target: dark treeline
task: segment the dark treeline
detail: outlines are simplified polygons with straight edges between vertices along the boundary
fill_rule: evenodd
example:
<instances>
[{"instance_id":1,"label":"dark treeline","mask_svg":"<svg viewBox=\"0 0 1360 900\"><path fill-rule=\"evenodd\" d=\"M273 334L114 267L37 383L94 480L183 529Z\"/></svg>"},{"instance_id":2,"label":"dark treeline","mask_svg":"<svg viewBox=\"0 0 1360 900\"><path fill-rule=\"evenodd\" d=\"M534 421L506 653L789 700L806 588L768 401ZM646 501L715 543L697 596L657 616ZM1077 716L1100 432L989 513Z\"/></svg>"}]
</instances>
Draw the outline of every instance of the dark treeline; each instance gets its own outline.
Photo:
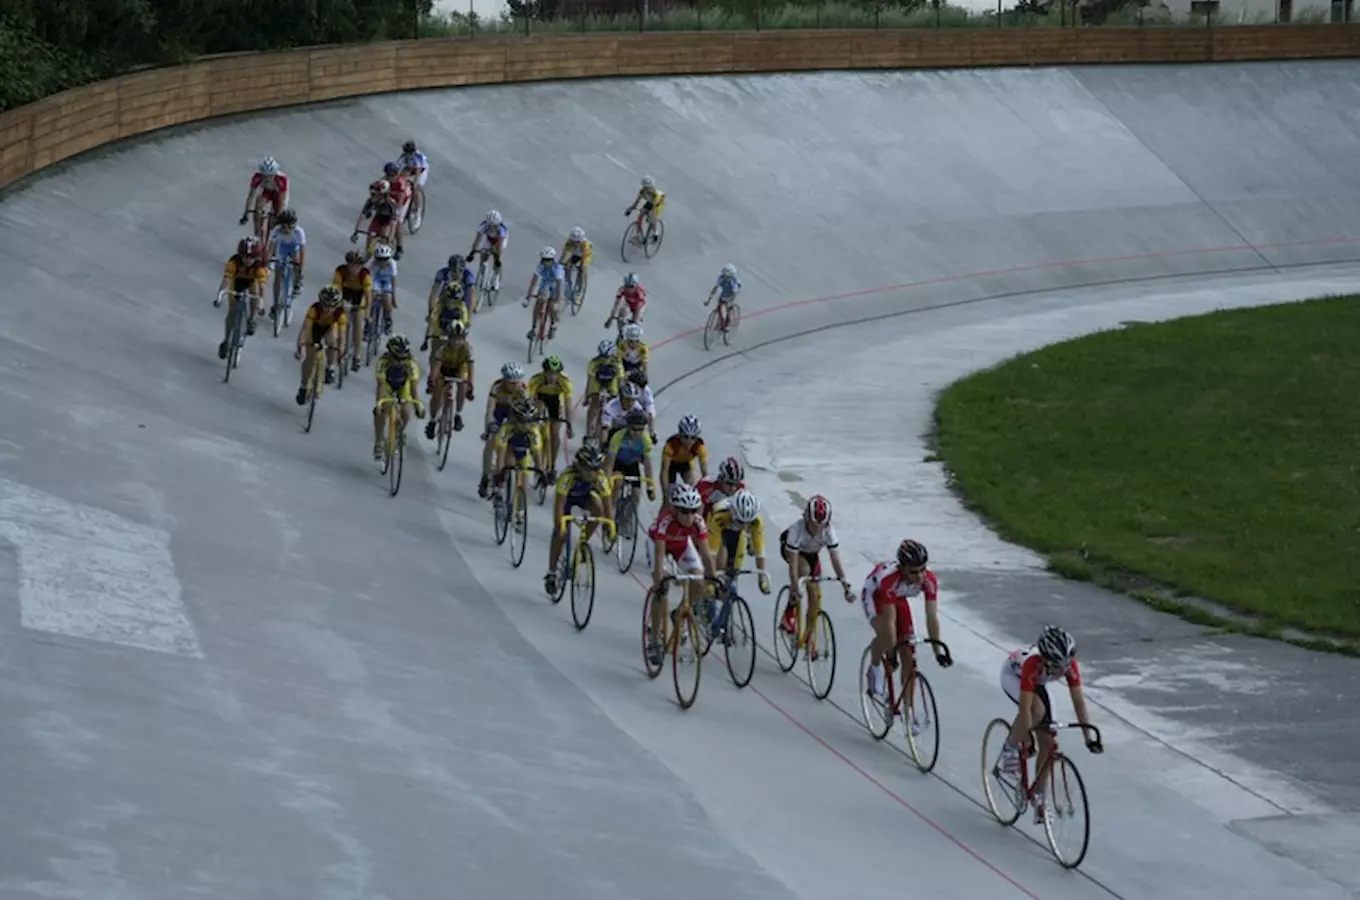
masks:
<instances>
[{"instance_id":1,"label":"dark treeline","mask_svg":"<svg viewBox=\"0 0 1360 900\"><path fill-rule=\"evenodd\" d=\"M433 0L0 0L0 110L12 108L64 89L139 67L180 63L205 54L411 37L416 35L418 21L429 12Z\"/></svg>"}]
</instances>

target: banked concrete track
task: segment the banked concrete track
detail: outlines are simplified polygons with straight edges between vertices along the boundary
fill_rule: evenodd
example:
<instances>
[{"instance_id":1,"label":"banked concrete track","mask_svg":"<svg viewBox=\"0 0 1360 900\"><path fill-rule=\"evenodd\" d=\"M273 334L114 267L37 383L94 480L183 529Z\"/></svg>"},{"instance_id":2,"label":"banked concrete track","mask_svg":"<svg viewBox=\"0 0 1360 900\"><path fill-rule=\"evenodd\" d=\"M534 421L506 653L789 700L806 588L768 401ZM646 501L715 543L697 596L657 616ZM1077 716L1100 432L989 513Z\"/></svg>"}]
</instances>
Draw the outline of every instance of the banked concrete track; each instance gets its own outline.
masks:
<instances>
[{"instance_id":1,"label":"banked concrete track","mask_svg":"<svg viewBox=\"0 0 1360 900\"><path fill-rule=\"evenodd\" d=\"M941 898L1232 897L1346 898L1356 890L1354 717L1360 665L1254 642L1233 641L1039 574L1031 557L991 541L953 507L918 447L932 388L975 364L1091 326L1224 304L1278 300L1353 285L1360 244L1354 162L1360 149L1360 68L1347 62L1260 65L690 79L480 88L341 103L173 132L25 183L0 203L3 346L3 595L0 753L8 764L0 893L14 897L426 898L867 897L893 892ZM945 582L946 633L961 664L935 676L946 740L937 775L924 778L855 723L854 667L867 630L856 608L834 603L842 654L833 707L762 659L752 688L739 693L710 665L696 709L679 714L664 683L644 680L635 646L640 586L603 567L595 620L583 635L540 595L548 516L534 508L529 560L512 571L475 496L473 431L463 433L447 472L416 450L394 501L369 459L369 381L325 396L314 433L304 436L288 342L255 339L231 385L222 385L212 298L251 163L268 152L288 168L311 244L310 288L341 256L363 186L404 136L419 138L433 156L430 219L405 258L400 326L414 333L428 276L491 206L511 222L510 297L539 246L584 223L600 248L589 306L554 346L576 374L602 333L604 288L623 272L616 247L636 177L650 171L671 195L661 256L638 265L652 296L647 323L664 421L694 410L720 454L744 448L776 525L802 490L836 497L855 577L907 528L929 541ZM1028 824L1002 831L978 807L977 741L987 718L1005 710L994 681L1002 656L1051 616L1081 631L1109 752L1097 760L1078 751L1095 807L1092 851L1080 874L1058 870ZM717 362L699 348L700 300L720 264L741 266L747 311L738 354ZM483 383L502 358L522 358L527 313L507 302L475 324ZM756 598L758 633L767 635L771 601Z\"/></svg>"}]
</instances>

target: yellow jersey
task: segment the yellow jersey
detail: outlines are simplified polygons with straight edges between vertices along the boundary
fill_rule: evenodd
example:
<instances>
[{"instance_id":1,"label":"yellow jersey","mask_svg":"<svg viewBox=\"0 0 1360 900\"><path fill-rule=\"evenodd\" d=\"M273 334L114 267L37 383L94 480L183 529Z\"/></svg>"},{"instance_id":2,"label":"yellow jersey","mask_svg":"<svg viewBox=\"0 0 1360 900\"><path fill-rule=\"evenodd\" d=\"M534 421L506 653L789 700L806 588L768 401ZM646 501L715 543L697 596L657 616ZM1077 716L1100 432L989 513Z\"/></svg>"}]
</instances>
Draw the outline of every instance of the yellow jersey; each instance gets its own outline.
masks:
<instances>
[{"instance_id":1,"label":"yellow jersey","mask_svg":"<svg viewBox=\"0 0 1360 900\"><path fill-rule=\"evenodd\" d=\"M695 438L691 447L686 447L684 438L677 434L667 439L663 447L663 460L679 465L688 466L697 459L707 464L707 450L702 438Z\"/></svg>"},{"instance_id":2,"label":"yellow jersey","mask_svg":"<svg viewBox=\"0 0 1360 900\"><path fill-rule=\"evenodd\" d=\"M437 303L427 319L427 332L429 336L443 338L449 326L455 321L461 321L466 328L470 325L468 308L462 301L446 302L441 296L441 302Z\"/></svg>"},{"instance_id":3,"label":"yellow jersey","mask_svg":"<svg viewBox=\"0 0 1360 900\"><path fill-rule=\"evenodd\" d=\"M372 290L373 282L370 270L365 266L360 268L357 272L351 273L348 265L342 265L334 270L332 284L348 294L360 292L368 293Z\"/></svg>"},{"instance_id":4,"label":"yellow jersey","mask_svg":"<svg viewBox=\"0 0 1360 900\"><path fill-rule=\"evenodd\" d=\"M587 267L591 264L593 257L593 243L588 239L578 243L569 240L564 243L559 257L565 265L572 261L573 257L580 256L583 267Z\"/></svg>"},{"instance_id":5,"label":"yellow jersey","mask_svg":"<svg viewBox=\"0 0 1360 900\"><path fill-rule=\"evenodd\" d=\"M573 393L573 385L569 378L563 373L557 373L555 383L548 383L544 372L534 373L528 381L528 393L534 397L547 396L557 396L566 397L569 403Z\"/></svg>"},{"instance_id":6,"label":"yellow jersey","mask_svg":"<svg viewBox=\"0 0 1360 900\"><path fill-rule=\"evenodd\" d=\"M602 471L597 471L593 477L581 476L574 465L569 467L556 479L555 496L559 498L568 498L568 509L573 505L584 506L592 496L602 499L612 496L609 482Z\"/></svg>"},{"instance_id":7,"label":"yellow jersey","mask_svg":"<svg viewBox=\"0 0 1360 900\"><path fill-rule=\"evenodd\" d=\"M494 398L498 407L506 406L518 396L527 396L526 385L522 382L511 382L504 379L496 379L488 390L488 395Z\"/></svg>"},{"instance_id":8,"label":"yellow jersey","mask_svg":"<svg viewBox=\"0 0 1360 900\"><path fill-rule=\"evenodd\" d=\"M310 304L305 316L304 325L326 327L344 327L347 322L347 314L343 305L328 310L320 301Z\"/></svg>"},{"instance_id":9,"label":"yellow jersey","mask_svg":"<svg viewBox=\"0 0 1360 900\"><path fill-rule=\"evenodd\" d=\"M647 344L643 341L620 341L617 345L618 355L626 368L630 369L638 367L646 368L648 361L649 349Z\"/></svg>"},{"instance_id":10,"label":"yellow jersey","mask_svg":"<svg viewBox=\"0 0 1360 900\"><path fill-rule=\"evenodd\" d=\"M716 554L726 540L729 551L728 565L738 565L743 556L743 550L748 543L755 556L759 557L764 556L764 527L763 514L758 514L753 522L745 526L734 523L730 509L716 507L708 514L707 523L710 551Z\"/></svg>"},{"instance_id":11,"label":"yellow jersey","mask_svg":"<svg viewBox=\"0 0 1360 900\"><path fill-rule=\"evenodd\" d=\"M224 270L224 277L230 280L233 290L238 292L248 290L252 287L262 288L267 281L269 268L261 261L248 262L238 254L234 254L227 261Z\"/></svg>"},{"instance_id":12,"label":"yellow jersey","mask_svg":"<svg viewBox=\"0 0 1360 900\"><path fill-rule=\"evenodd\" d=\"M542 449L541 433L537 423L525 423L508 420L497 430L496 443L497 451L501 453L508 445L521 468L527 468L531 459L530 454L539 455Z\"/></svg>"},{"instance_id":13,"label":"yellow jersey","mask_svg":"<svg viewBox=\"0 0 1360 900\"><path fill-rule=\"evenodd\" d=\"M385 352L379 358L376 368L376 377L384 396L390 394L408 402L418 402L417 394L420 377L419 365L413 357L402 360L393 359Z\"/></svg>"},{"instance_id":14,"label":"yellow jersey","mask_svg":"<svg viewBox=\"0 0 1360 900\"><path fill-rule=\"evenodd\" d=\"M466 377L468 366L475 360L470 343L466 339L458 341L450 341L444 344L437 358L437 362L446 374L451 371L456 373L458 377Z\"/></svg>"},{"instance_id":15,"label":"yellow jersey","mask_svg":"<svg viewBox=\"0 0 1360 900\"><path fill-rule=\"evenodd\" d=\"M588 394L604 392L617 396L620 388L620 379L623 373L622 361L615 355L606 357L597 356L591 359L587 366Z\"/></svg>"},{"instance_id":16,"label":"yellow jersey","mask_svg":"<svg viewBox=\"0 0 1360 900\"><path fill-rule=\"evenodd\" d=\"M665 193L654 187L640 189L633 206L640 207L647 203L651 203L655 214L665 203Z\"/></svg>"}]
</instances>

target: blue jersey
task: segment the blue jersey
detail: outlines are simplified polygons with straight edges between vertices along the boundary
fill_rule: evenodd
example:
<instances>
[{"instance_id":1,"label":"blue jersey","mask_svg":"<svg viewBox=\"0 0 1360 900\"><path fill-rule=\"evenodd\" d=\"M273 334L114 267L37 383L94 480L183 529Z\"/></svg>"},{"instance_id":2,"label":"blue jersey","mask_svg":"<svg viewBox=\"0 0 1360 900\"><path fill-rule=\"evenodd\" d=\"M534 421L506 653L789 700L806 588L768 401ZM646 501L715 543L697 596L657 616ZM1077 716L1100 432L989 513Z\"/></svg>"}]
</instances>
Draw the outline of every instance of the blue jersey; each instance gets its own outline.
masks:
<instances>
[{"instance_id":1,"label":"blue jersey","mask_svg":"<svg viewBox=\"0 0 1360 900\"><path fill-rule=\"evenodd\" d=\"M741 285L738 279L734 277L730 278L724 275L719 278L715 287L719 290L719 299L724 300L731 300L741 289Z\"/></svg>"},{"instance_id":2,"label":"blue jersey","mask_svg":"<svg viewBox=\"0 0 1360 900\"><path fill-rule=\"evenodd\" d=\"M539 289L544 290L554 287L564 279L564 268L558 263L554 261L547 264L541 264L536 268L535 273L539 280Z\"/></svg>"},{"instance_id":3,"label":"blue jersey","mask_svg":"<svg viewBox=\"0 0 1360 900\"><path fill-rule=\"evenodd\" d=\"M434 281L440 291L454 280L450 268L446 266L437 271ZM462 275L462 284L466 292L471 290L476 285L476 275L469 267L465 266Z\"/></svg>"},{"instance_id":4,"label":"blue jersey","mask_svg":"<svg viewBox=\"0 0 1360 900\"><path fill-rule=\"evenodd\" d=\"M501 240L508 237L508 226L503 222L497 226L492 226L487 220L483 220L478 227L478 235L486 236L489 240L496 241Z\"/></svg>"},{"instance_id":5,"label":"blue jersey","mask_svg":"<svg viewBox=\"0 0 1360 900\"><path fill-rule=\"evenodd\" d=\"M306 237L304 229L299 225L295 225L289 233L281 226L275 226L272 230L269 237L270 242L276 246L279 259L288 259L306 246Z\"/></svg>"},{"instance_id":6,"label":"blue jersey","mask_svg":"<svg viewBox=\"0 0 1360 900\"><path fill-rule=\"evenodd\" d=\"M397 272L397 265L394 259L387 260L375 260L370 272L376 289L391 291L393 287Z\"/></svg>"}]
</instances>

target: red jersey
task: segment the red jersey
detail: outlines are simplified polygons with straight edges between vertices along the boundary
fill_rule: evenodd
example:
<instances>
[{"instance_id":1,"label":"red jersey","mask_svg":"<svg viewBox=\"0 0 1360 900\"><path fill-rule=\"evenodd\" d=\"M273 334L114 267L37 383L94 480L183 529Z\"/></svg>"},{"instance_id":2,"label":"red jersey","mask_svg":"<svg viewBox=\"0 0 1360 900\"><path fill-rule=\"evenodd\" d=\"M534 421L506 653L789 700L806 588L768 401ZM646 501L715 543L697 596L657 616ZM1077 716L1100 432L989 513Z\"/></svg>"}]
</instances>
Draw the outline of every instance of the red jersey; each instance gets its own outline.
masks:
<instances>
[{"instance_id":1,"label":"red jersey","mask_svg":"<svg viewBox=\"0 0 1360 900\"><path fill-rule=\"evenodd\" d=\"M928 604L938 602L938 579L932 571L926 570L919 585L908 581L898 567L897 561L893 559L879 564L871 572L864 583L861 593L862 608L867 617L877 616L890 606L897 608L897 627L899 635L914 635L912 616L908 598L922 594Z\"/></svg>"},{"instance_id":2,"label":"red jersey","mask_svg":"<svg viewBox=\"0 0 1360 900\"><path fill-rule=\"evenodd\" d=\"M1015 650L1008 656L1007 664L1011 671L1019 678L1021 692L1034 693L1039 685L1045 685L1050 679L1049 672L1043 659L1035 646ZM1070 687L1081 687L1081 678L1077 661L1074 657L1060 675Z\"/></svg>"},{"instance_id":3,"label":"red jersey","mask_svg":"<svg viewBox=\"0 0 1360 900\"><path fill-rule=\"evenodd\" d=\"M702 479L695 486L704 504L702 511L704 518L709 515L713 504L729 496L731 496L718 488L718 483L716 479ZM745 489L744 481L737 482L731 493L735 495L737 491Z\"/></svg>"},{"instance_id":4,"label":"red jersey","mask_svg":"<svg viewBox=\"0 0 1360 900\"><path fill-rule=\"evenodd\" d=\"M707 541L707 530L703 515L696 515L692 524L682 525L672 509L666 507L660 514L649 530L649 538L654 541L664 540L667 554L678 559L684 555L690 542Z\"/></svg>"},{"instance_id":5,"label":"red jersey","mask_svg":"<svg viewBox=\"0 0 1360 900\"><path fill-rule=\"evenodd\" d=\"M265 176L257 171L251 178L250 185L251 190L258 190L261 195L268 198L276 198L281 197L288 192L288 176L280 172L272 176L272 184L267 186L263 183Z\"/></svg>"},{"instance_id":6,"label":"red jersey","mask_svg":"<svg viewBox=\"0 0 1360 900\"><path fill-rule=\"evenodd\" d=\"M631 312L635 315L646 304L646 290L640 285L633 288L621 287L616 294L616 301L620 298L624 300Z\"/></svg>"},{"instance_id":7,"label":"red jersey","mask_svg":"<svg viewBox=\"0 0 1360 900\"><path fill-rule=\"evenodd\" d=\"M412 197L412 188L408 179L403 176L398 176L390 180L390 195L394 203L399 207L409 202Z\"/></svg>"}]
</instances>

